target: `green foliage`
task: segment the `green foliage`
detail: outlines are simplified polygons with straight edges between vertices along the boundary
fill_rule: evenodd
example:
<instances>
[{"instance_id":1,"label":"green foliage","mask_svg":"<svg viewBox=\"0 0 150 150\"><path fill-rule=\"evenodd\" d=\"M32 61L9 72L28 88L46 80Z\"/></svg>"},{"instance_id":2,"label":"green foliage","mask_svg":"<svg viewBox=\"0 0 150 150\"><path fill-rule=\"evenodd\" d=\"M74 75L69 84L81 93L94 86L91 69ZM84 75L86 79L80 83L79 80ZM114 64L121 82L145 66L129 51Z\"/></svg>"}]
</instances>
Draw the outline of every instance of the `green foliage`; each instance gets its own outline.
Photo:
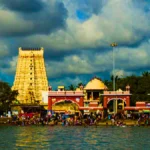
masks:
<instances>
[{"instance_id":1,"label":"green foliage","mask_svg":"<svg viewBox=\"0 0 150 150\"><path fill-rule=\"evenodd\" d=\"M72 85L74 84L69 85L67 89L65 90L69 90L74 91L77 89L75 88L80 88L81 84L84 88L85 86L86 85L82 83L82 82L81 82L76 85Z\"/></svg>"},{"instance_id":2,"label":"green foliage","mask_svg":"<svg viewBox=\"0 0 150 150\"><path fill-rule=\"evenodd\" d=\"M12 102L16 100L16 96L18 95L18 91L15 91L11 90L11 88L9 84L5 82L1 81L0 82L0 110L2 111L6 111L10 110L10 106L12 103Z\"/></svg>"},{"instance_id":3,"label":"green foliage","mask_svg":"<svg viewBox=\"0 0 150 150\"><path fill-rule=\"evenodd\" d=\"M143 72L142 76L139 76L133 75L122 78L115 77L116 89L117 91L120 87L120 89L125 90L126 85L129 85L130 87L130 91L132 95L131 94L131 99L130 103L131 105L135 105L136 101L150 101L150 96L147 94L150 93L150 73L148 72ZM109 90L112 90L113 88L113 76L111 76L111 80L109 82L108 80L104 81L105 85L107 86Z\"/></svg>"},{"instance_id":4,"label":"green foliage","mask_svg":"<svg viewBox=\"0 0 150 150\"><path fill-rule=\"evenodd\" d=\"M75 91L76 89L76 85L75 87L72 83L69 87L68 85L68 90Z\"/></svg>"},{"instance_id":5,"label":"green foliage","mask_svg":"<svg viewBox=\"0 0 150 150\"><path fill-rule=\"evenodd\" d=\"M81 86L85 87L85 84L84 84L81 82L77 84L77 88L81 88L79 87Z\"/></svg>"}]
</instances>

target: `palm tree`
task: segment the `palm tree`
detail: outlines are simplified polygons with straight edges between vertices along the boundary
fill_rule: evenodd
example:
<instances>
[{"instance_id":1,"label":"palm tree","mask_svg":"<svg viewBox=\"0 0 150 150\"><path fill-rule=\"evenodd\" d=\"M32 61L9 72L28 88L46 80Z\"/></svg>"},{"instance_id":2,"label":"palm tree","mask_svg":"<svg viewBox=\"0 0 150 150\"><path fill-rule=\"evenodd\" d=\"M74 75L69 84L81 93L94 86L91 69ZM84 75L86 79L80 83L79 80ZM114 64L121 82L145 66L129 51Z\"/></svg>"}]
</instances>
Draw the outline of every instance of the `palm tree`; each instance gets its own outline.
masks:
<instances>
[{"instance_id":1,"label":"palm tree","mask_svg":"<svg viewBox=\"0 0 150 150\"><path fill-rule=\"evenodd\" d=\"M108 80L104 80L104 83L107 87L109 85L109 81Z\"/></svg>"},{"instance_id":2,"label":"palm tree","mask_svg":"<svg viewBox=\"0 0 150 150\"><path fill-rule=\"evenodd\" d=\"M76 88L75 87L72 83L69 87L68 85L68 90L75 91Z\"/></svg>"},{"instance_id":3,"label":"palm tree","mask_svg":"<svg viewBox=\"0 0 150 150\"><path fill-rule=\"evenodd\" d=\"M150 74L148 71L144 71L142 74L143 77L148 77Z\"/></svg>"},{"instance_id":4,"label":"palm tree","mask_svg":"<svg viewBox=\"0 0 150 150\"><path fill-rule=\"evenodd\" d=\"M81 88L79 87L81 86L85 87L86 85L81 82L77 84L77 88Z\"/></svg>"}]
</instances>

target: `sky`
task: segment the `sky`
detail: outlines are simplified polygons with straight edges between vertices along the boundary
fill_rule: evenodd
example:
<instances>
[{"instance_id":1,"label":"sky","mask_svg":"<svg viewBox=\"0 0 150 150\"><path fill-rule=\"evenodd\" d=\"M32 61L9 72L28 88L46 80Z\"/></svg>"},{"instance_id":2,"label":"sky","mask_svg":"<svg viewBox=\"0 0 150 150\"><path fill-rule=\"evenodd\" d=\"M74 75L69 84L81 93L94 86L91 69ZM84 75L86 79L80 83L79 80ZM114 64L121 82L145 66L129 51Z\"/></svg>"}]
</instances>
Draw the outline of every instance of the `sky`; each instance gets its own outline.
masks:
<instances>
[{"instance_id":1,"label":"sky","mask_svg":"<svg viewBox=\"0 0 150 150\"><path fill-rule=\"evenodd\" d=\"M150 0L20 0L0 0L0 76L0 80L8 82L13 86L18 56L18 47L44 47L44 55L45 63L49 85L55 88L60 85L64 85L67 86L71 84L76 85L81 82L85 84L93 77L96 76L104 80L109 80L113 72L113 50L114 50L115 70L115 74L121 77L132 75L140 75L145 71L150 71L150 58L149 60L150 52ZM119 45L113 49L110 45L113 41Z\"/></svg>"}]
</instances>

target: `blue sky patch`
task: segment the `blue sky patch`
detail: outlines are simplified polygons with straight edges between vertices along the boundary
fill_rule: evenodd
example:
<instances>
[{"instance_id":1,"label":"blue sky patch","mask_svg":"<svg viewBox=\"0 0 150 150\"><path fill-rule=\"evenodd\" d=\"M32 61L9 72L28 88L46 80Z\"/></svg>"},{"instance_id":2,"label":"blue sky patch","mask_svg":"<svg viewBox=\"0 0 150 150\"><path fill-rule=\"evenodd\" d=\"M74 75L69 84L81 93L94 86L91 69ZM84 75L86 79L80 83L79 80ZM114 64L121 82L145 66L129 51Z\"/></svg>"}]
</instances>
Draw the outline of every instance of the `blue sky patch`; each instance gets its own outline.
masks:
<instances>
[{"instance_id":1,"label":"blue sky patch","mask_svg":"<svg viewBox=\"0 0 150 150\"><path fill-rule=\"evenodd\" d=\"M91 16L89 15L85 12L81 10L76 10L76 14L77 18L81 21L85 21Z\"/></svg>"}]
</instances>

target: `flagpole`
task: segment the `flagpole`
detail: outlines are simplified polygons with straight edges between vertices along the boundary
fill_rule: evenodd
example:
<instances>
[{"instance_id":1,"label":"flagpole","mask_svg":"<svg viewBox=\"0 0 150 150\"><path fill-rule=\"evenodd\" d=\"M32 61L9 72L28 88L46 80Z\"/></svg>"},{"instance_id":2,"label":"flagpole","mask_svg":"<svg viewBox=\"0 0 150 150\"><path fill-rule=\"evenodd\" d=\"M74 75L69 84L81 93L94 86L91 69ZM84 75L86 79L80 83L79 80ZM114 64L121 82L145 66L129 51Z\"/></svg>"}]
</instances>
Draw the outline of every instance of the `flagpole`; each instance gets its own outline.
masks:
<instances>
[{"instance_id":1,"label":"flagpole","mask_svg":"<svg viewBox=\"0 0 150 150\"><path fill-rule=\"evenodd\" d=\"M113 49L113 91L116 91L115 76L116 76L115 73L115 50L114 52L115 48L116 46L117 48L117 42L116 44L115 42L111 44L111 46ZM114 99L114 105L113 103L114 112L117 113L117 101L118 100Z\"/></svg>"},{"instance_id":2,"label":"flagpole","mask_svg":"<svg viewBox=\"0 0 150 150\"><path fill-rule=\"evenodd\" d=\"M116 89L115 80L115 51L114 53L115 47L117 47L118 44L114 42L114 43L111 44L111 46L113 49L113 91L117 90Z\"/></svg>"}]
</instances>

